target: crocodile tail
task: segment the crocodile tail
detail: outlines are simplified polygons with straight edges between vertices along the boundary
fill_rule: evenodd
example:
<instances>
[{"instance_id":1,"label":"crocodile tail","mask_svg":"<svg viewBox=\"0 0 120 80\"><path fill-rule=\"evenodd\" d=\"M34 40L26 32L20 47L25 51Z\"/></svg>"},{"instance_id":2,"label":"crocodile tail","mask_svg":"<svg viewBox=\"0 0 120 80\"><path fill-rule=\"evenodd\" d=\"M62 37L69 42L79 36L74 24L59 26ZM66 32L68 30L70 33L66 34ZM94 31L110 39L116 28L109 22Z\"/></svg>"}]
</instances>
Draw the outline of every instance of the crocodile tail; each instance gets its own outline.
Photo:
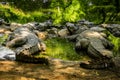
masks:
<instances>
[{"instance_id":1,"label":"crocodile tail","mask_svg":"<svg viewBox=\"0 0 120 80\"><path fill-rule=\"evenodd\" d=\"M95 65L83 63L80 63L80 67L87 69L104 69L108 68L108 66L105 62L105 64L98 64L100 65L97 64Z\"/></svg>"},{"instance_id":2,"label":"crocodile tail","mask_svg":"<svg viewBox=\"0 0 120 80\"><path fill-rule=\"evenodd\" d=\"M80 63L80 67L87 69L108 69L112 67L113 65L113 61L112 63L111 59L107 58L109 59L105 58L107 59L102 58L104 59L100 59L96 60L98 59L89 61L89 63L83 63L85 62Z\"/></svg>"},{"instance_id":3,"label":"crocodile tail","mask_svg":"<svg viewBox=\"0 0 120 80\"><path fill-rule=\"evenodd\" d=\"M49 60L47 58L43 57L36 57L31 55L17 54L16 55L16 61L25 62L25 63L29 63L42 64L49 65Z\"/></svg>"}]
</instances>

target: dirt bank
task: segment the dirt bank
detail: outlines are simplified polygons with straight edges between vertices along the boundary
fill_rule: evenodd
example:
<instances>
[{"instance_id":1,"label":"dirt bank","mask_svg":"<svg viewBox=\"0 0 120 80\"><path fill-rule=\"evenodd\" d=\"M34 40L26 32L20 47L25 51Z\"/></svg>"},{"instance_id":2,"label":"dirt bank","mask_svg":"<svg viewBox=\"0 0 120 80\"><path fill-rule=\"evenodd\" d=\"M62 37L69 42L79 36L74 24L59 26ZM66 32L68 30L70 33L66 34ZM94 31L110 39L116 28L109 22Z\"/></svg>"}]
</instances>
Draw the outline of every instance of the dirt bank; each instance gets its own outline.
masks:
<instances>
[{"instance_id":1,"label":"dirt bank","mask_svg":"<svg viewBox=\"0 0 120 80\"><path fill-rule=\"evenodd\" d=\"M49 66L44 65L40 64L33 64L23 63L12 61L0 61L0 80L120 80L120 78L117 76L112 72L105 70L87 70L79 67L79 62L67 61L56 60L58 59L54 60L53 60L51 65Z\"/></svg>"}]
</instances>

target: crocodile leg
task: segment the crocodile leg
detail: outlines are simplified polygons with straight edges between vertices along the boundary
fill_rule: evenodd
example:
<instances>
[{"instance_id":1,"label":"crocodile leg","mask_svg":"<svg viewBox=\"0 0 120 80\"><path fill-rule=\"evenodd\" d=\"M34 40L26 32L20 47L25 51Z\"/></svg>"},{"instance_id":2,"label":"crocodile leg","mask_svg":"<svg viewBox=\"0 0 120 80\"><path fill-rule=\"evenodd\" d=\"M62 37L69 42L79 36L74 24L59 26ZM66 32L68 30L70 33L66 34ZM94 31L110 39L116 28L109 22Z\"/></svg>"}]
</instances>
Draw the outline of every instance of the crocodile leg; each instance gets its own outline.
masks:
<instances>
[{"instance_id":1,"label":"crocodile leg","mask_svg":"<svg viewBox=\"0 0 120 80\"><path fill-rule=\"evenodd\" d=\"M11 48L16 46L20 46L24 44L26 44L24 43L28 40L26 38L22 37L18 37L14 39L8 42L7 42L6 46Z\"/></svg>"}]
</instances>

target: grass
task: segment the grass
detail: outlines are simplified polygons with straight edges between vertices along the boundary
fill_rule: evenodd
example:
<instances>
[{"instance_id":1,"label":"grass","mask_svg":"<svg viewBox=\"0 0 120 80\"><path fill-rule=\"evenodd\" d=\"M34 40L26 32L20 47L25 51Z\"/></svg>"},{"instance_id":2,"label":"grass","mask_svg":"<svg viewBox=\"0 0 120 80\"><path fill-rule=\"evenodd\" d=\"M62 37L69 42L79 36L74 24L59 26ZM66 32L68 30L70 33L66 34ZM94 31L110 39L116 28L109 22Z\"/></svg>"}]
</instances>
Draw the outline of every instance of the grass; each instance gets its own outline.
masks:
<instances>
[{"instance_id":1,"label":"grass","mask_svg":"<svg viewBox=\"0 0 120 80\"><path fill-rule=\"evenodd\" d=\"M45 41L46 47L47 45L46 55L54 58L57 58L65 60L78 60L82 59L82 56L78 55L75 51L74 48L74 44L73 43L66 40L67 39L55 38L51 38L53 39L49 39Z\"/></svg>"},{"instance_id":2,"label":"grass","mask_svg":"<svg viewBox=\"0 0 120 80\"><path fill-rule=\"evenodd\" d=\"M118 37L116 37L111 34L110 34L108 38L114 45L113 52L114 56L120 56L120 38Z\"/></svg>"},{"instance_id":3,"label":"grass","mask_svg":"<svg viewBox=\"0 0 120 80\"><path fill-rule=\"evenodd\" d=\"M4 43L8 36L9 35L4 34L3 36L0 36L0 44Z\"/></svg>"}]
</instances>

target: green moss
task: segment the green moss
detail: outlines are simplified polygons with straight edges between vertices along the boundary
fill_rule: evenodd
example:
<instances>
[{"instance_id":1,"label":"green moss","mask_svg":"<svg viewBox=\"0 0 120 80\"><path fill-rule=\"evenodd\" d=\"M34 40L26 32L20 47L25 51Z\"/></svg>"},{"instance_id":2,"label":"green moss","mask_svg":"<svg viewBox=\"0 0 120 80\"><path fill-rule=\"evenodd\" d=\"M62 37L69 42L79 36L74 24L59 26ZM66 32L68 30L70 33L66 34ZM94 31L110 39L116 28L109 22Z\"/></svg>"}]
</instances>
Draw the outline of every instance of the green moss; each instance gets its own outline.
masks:
<instances>
[{"instance_id":1,"label":"green moss","mask_svg":"<svg viewBox=\"0 0 120 80\"><path fill-rule=\"evenodd\" d=\"M82 59L82 56L78 55L75 51L74 48L74 44L73 43L66 40L67 39L55 38L51 38L53 39L49 39L45 41L45 42L47 46L46 55L47 55L54 58L59 58L65 60L78 60Z\"/></svg>"}]
</instances>

